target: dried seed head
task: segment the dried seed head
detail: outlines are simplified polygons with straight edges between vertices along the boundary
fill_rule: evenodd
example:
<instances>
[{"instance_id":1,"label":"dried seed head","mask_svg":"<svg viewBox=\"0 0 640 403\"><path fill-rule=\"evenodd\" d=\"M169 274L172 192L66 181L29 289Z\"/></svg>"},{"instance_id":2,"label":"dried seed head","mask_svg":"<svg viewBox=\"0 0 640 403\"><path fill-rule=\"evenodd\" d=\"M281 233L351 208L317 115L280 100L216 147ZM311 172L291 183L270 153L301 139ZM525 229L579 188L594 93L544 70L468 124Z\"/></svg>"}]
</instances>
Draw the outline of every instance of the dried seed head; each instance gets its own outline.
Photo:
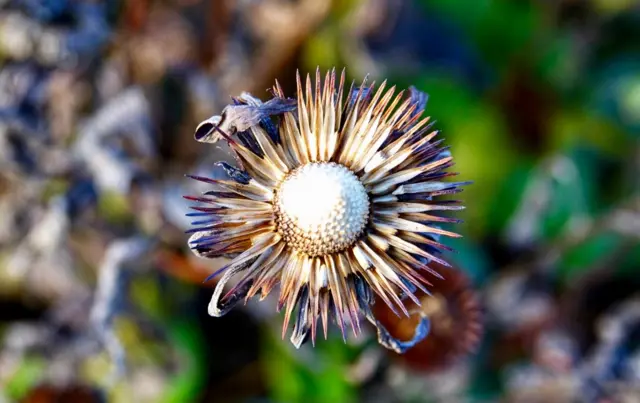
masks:
<instances>
[{"instance_id":1,"label":"dried seed head","mask_svg":"<svg viewBox=\"0 0 640 403\"><path fill-rule=\"evenodd\" d=\"M401 356L394 357L412 369L424 372L435 372L444 370L464 359L477 350L483 333L483 325L480 301L468 277L460 270L443 266L435 263L430 264L445 277L433 279L429 295L419 292L415 294L420 298L421 306L409 309L414 314L409 318L396 316L385 304L374 304L374 313L379 320L388 330L401 339L410 338L421 313L430 319L431 326L429 336Z\"/></svg>"},{"instance_id":2,"label":"dried seed head","mask_svg":"<svg viewBox=\"0 0 640 403\"><path fill-rule=\"evenodd\" d=\"M457 223L458 219L437 213L463 209L456 200L438 200L438 196L456 193L468 182L448 182L443 180L456 174L444 171L453 164L451 155L431 129L430 118L421 116L426 106L426 95L413 88L401 93L383 83L377 88L364 82L347 90L344 73L338 77L333 70L327 73L323 82L317 70L314 84L309 75L304 83L298 75L296 99L286 98L278 84L273 88L273 98L265 102L246 94L234 99L234 104L225 107L220 117L210 118L198 127L196 138L201 142L214 143L222 138L228 142L243 170L226 167L227 179L194 178L209 184L212 188L201 196L187 198L202 204L189 216L196 217L189 244L196 254L208 258L220 256L232 257L229 263L211 276L221 275L209 305L209 314L220 317L239 302L259 295L263 298L279 286L278 310L284 310L283 337L292 318L295 322L291 341L298 348L307 338L314 342L319 318L326 338L330 318L334 317L345 340L348 323L359 334L361 315L377 327L380 344L401 353L425 338L429 328L428 318L423 313L409 340L401 341L394 338L374 316L371 307L378 298L393 312L409 315L403 295L419 305L418 291L427 294L425 273L438 274L426 265L432 262L447 263L436 255L449 247L440 242L441 236L460 237L455 233L441 228L442 223ZM229 281L236 285L225 291Z\"/></svg>"},{"instance_id":3,"label":"dried seed head","mask_svg":"<svg viewBox=\"0 0 640 403\"><path fill-rule=\"evenodd\" d=\"M338 252L352 245L361 234L367 222L369 214L369 202L366 190L354 173L344 166L334 163L309 163L298 168L288 175L277 190L274 205L278 226L278 230L287 244L298 251L311 256L317 256Z\"/></svg>"}]
</instances>

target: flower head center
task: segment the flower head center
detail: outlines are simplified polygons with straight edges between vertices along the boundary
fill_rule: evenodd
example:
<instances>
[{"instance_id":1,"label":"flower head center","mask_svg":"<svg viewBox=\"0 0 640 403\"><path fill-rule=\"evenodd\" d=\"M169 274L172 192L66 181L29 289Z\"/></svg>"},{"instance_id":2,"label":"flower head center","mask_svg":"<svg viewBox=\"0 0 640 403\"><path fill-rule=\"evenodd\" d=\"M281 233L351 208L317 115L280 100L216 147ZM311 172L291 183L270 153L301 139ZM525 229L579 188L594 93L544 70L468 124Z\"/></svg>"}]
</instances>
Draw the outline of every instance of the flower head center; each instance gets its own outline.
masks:
<instances>
[{"instance_id":1,"label":"flower head center","mask_svg":"<svg viewBox=\"0 0 640 403\"><path fill-rule=\"evenodd\" d=\"M369 200L366 190L354 173L344 166L330 162L312 162L304 165L291 172L277 189L274 204L277 220L278 230L288 244L295 249L310 256L318 256L341 251L354 243L363 231L369 217Z\"/></svg>"}]
</instances>

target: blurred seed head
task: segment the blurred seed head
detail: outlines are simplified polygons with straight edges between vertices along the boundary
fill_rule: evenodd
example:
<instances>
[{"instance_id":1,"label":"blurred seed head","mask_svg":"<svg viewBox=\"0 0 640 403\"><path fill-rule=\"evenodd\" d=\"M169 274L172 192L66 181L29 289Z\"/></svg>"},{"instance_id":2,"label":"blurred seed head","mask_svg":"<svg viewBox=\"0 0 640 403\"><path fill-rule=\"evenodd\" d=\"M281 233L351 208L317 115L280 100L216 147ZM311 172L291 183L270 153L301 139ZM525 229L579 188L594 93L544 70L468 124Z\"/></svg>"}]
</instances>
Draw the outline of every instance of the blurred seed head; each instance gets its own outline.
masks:
<instances>
[{"instance_id":1,"label":"blurred seed head","mask_svg":"<svg viewBox=\"0 0 640 403\"><path fill-rule=\"evenodd\" d=\"M409 309L413 316L407 318L399 317L383 304L375 304L374 309L375 315L393 335L400 339L410 338L412 330L419 318L418 312L427 316L431 324L429 336L424 340L418 343L404 354L392 357L399 362L421 372L434 372L446 370L475 352L479 345L483 331L483 322L479 297L466 275L459 270L431 264L444 277L431 279L432 286L428 287L431 295L418 293L422 306Z\"/></svg>"}]
</instances>

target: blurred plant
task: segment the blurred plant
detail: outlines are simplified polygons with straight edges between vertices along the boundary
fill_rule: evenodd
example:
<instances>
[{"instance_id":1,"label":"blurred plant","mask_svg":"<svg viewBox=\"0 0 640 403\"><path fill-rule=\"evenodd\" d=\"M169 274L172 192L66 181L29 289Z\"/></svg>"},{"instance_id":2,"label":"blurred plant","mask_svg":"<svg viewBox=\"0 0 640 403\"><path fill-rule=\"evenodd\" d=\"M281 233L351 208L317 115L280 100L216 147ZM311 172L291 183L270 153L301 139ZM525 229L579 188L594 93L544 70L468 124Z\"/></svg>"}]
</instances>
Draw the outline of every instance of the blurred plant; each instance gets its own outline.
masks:
<instances>
[{"instance_id":1,"label":"blurred plant","mask_svg":"<svg viewBox=\"0 0 640 403\"><path fill-rule=\"evenodd\" d=\"M25 403L48 403L63 402L61 401L72 403L95 403L104 402L103 392L84 386L57 387L50 385L39 385L39 386L30 391L22 401Z\"/></svg>"},{"instance_id":2,"label":"blurred plant","mask_svg":"<svg viewBox=\"0 0 640 403\"><path fill-rule=\"evenodd\" d=\"M453 366L458 362L467 358L469 354L476 351L479 345L483 328L481 314L480 301L471 284L463 272L432 263L432 268L442 276L432 279L429 294L419 294L421 306L410 307L411 318L400 318L382 304L375 305L374 313L380 322L396 337L402 340L410 338L414 323L420 316L415 314L418 311L429 318L431 325L428 337L402 355L396 355L391 357L418 371L431 373L445 370Z\"/></svg>"},{"instance_id":3,"label":"blurred plant","mask_svg":"<svg viewBox=\"0 0 640 403\"><path fill-rule=\"evenodd\" d=\"M637 279L640 267L638 102L639 10L633 0L563 0L542 2L409 0L290 1L122 0L0 0L0 346L0 400L12 402L79 387L114 402L139 401L346 401L389 402L533 400L548 401L632 401L637 395ZM230 263L228 259L198 260L184 244L184 230L191 228L180 195L208 191L207 184L183 178L184 171L221 180L236 163L224 141L210 148L199 147L191 135L193 126L229 103L226 97L246 90L260 96L276 77L287 94L295 89L294 73L319 67L349 66L350 80L370 73L402 88L412 84L430 94L429 114L436 117L460 171L472 176L477 184L464 190L474 205L458 228L466 237L441 241L460 252L447 259L469 276L486 309L484 339L474 357L426 374L409 368L401 359L391 361L375 342L375 330L362 326L362 336L342 342L339 331L328 329L329 340L312 349L272 342L283 317L264 306L278 303L272 294L266 304L250 302L215 321L201 308L210 296L201 279ZM134 238L151 246L138 258L103 271L116 245ZM114 360L121 356L126 376L113 377ZM96 306L109 307L92 322L90 312Z\"/></svg>"}]
</instances>

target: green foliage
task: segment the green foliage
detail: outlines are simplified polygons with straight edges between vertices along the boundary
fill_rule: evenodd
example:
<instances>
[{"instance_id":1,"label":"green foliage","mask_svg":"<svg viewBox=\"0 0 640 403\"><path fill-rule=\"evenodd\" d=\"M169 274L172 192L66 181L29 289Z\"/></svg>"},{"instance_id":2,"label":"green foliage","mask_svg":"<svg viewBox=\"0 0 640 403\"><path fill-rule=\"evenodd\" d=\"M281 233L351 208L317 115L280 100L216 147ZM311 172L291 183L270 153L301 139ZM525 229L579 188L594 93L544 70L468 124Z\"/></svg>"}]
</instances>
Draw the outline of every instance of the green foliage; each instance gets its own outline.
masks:
<instances>
[{"instance_id":1,"label":"green foliage","mask_svg":"<svg viewBox=\"0 0 640 403\"><path fill-rule=\"evenodd\" d=\"M120 194L113 192L106 192L99 197L98 208L100 214L105 217L106 220L113 223L125 223L132 219L129 203L126 197Z\"/></svg>"},{"instance_id":2,"label":"green foliage","mask_svg":"<svg viewBox=\"0 0 640 403\"><path fill-rule=\"evenodd\" d=\"M521 162L508 172L497 188L494 198L490 201L487 215L488 229L493 233L500 233L504 230L510 219L513 216L521 202L529 181L533 174L534 168L533 164L529 162Z\"/></svg>"},{"instance_id":3,"label":"green foliage","mask_svg":"<svg viewBox=\"0 0 640 403\"><path fill-rule=\"evenodd\" d=\"M550 126L550 133L547 146L549 150L557 150L568 149L578 146L590 146L610 155L615 156L621 156L628 150L629 140L627 134L618 126L613 122L598 115L584 108L580 109L571 107L566 107L560 111L551 119Z\"/></svg>"},{"instance_id":4,"label":"green foliage","mask_svg":"<svg viewBox=\"0 0 640 403\"><path fill-rule=\"evenodd\" d=\"M275 401L282 403L306 402L313 403L356 402L356 390L346 379L345 373L349 355L348 350L340 338L332 337L317 344L313 353L313 358L304 354L292 354L291 346L283 343L270 332L266 330L263 361L264 369L272 395ZM307 363L305 359L312 359L313 361Z\"/></svg>"},{"instance_id":5,"label":"green foliage","mask_svg":"<svg viewBox=\"0 0 640 403\"><path fill-rule=\"evenodd\" d=\"M465 188L462 197L473 206L464 212L465 225L468 232L475 235L483 234L487 225L485 219L490 205L505 174L510 170L518 156L510 142L503 118L499 113L496 107L474 94L462 84L455 81L452 77L434 72L426 72L423 76L417 78L415 84L417 88L429 94L428 115L433 116L436 121L436 127L442 130L442 136L450 146L456 162L455 171L461 172L460 180L474 179L474 184Z\"/></svg>"},{"instance_id":6,"label":"green foliage","mask_svg":"<svg viewBox=\"0 0 640 403\"><path fill-rule=\"evenodd\" d=\"M336 26L328 26L321 29L307 41L303 49L302 57L306 66L318 66L324 71L335 66L341 65L341 58L339 52L339 43L341 37Z\"/></svg>"},{"instance_id":7,"label":"green foliage","mask_svg":"<svg viewBox=\"0 0 640 403\"><path fill-rule=\"evenodd\" d=\"M529 2L517 2L505 0L461 0L457 1L441 0L422 0L424 7L428 10L458 25L475 45L487 62L500 71L506 69L513 60L518 57L530 57L530 52L536 50L535 43L536 35L540 35L542 9Z\"/></svg>"},{"instance_id":8,"label":"green foliage","mask_svg":"<svg viewBox=\"0 0 640 403\"><path fill-rule=\"evenodd\" d=\"M17 401L22 400L29 391L39 383L46 369L46 361L41 358L29 356L26 356L19 362L15 371L9 378L4 387L4 391L8 397Z\"/></svg>"},{"instance_id":9,"label":"green foliage","mask_svg":"<svg viewBox=\"0 0 640 403\"><path fill-rule=\"evenodd\" d=\"M613 255L619 253L624 240L620 235L613 233L603 233L589 239L573 248L569 249L562 257L557 270L558 280L563 283L568 284L577 277L594 268L600 268L600 264L606 263L607 258L609 258Z\"/></svg>"},{"instance_id":10,"label":"green foliage","mask_svg":"<svg viewBox=\"0 0 640 403\"><path fill-rule=\"evenodd\" d=\"M196 401L206 381L205 342L198 331L197 324L191 321L185 320L174 320L169 323L171 345L176 349L181 358L180 363L181 364L179 373L167 386L161 401L163 403L175 403Z\"/></svg>"},{"instance_id":11,"label":"green foliage","mask_svg":"<svg viewBox=\"0 0 640 403\"><path fill-rule=\"evenodd\" d=\"M636 241L625 243L625 252L621 258L621 262L619 263L618 270L621 274L625 274L637 278L640 276L640 242Z\"/></svg>"}]
</instances>

